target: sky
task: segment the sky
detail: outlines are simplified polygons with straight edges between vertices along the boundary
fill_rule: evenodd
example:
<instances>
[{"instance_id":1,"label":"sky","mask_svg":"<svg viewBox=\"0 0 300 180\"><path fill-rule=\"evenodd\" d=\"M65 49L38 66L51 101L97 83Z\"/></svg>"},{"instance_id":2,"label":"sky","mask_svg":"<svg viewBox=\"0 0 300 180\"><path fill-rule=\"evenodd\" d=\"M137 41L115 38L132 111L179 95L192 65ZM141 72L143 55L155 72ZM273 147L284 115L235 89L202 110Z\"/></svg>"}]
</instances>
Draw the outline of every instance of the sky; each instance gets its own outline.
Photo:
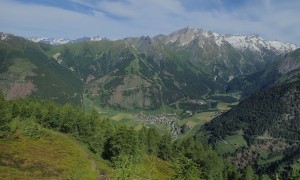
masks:
<instances>
[{"instance_id":1,"label":"sky","mask_svg":"<svg viewBox=\"0 0 300 180\"><path fill-rule=\"evenodd\" d=\"M174 31L185 27L198 28L223 34L257 34L268 40L277 40L294 43L300 45L300 0L0 0L0 32L4 32L26 37L50 37L76 39L81 37L94 36L98 36L113 39L121 39L127 37L137 37L145 35L154 36L160 34L168 34Z\"/></svg>"}]
</instances>

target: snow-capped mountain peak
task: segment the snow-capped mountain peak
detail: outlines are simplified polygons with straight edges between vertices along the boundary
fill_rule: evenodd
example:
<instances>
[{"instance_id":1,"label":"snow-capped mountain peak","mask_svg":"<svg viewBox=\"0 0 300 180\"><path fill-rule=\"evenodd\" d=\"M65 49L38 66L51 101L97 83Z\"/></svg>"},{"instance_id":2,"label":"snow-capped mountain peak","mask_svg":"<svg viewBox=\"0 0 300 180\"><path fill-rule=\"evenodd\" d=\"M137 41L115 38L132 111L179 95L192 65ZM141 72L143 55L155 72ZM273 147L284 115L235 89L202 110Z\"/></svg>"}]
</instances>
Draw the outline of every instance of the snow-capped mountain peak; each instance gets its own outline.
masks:
<instances>
[{"instance_id":1,"label":"snow-capped mountain peak","mask_svg":"<svg viewBox=\"0 0 300 180\"><path fill-rule=\"evenodd\" d=\"M93 36L89 39L92 41L99 41L103 39L99 36Z\"/></svg>"},{"instance_id":2,"label":"snow-capped mountain peak","mask_svg":"<svg viewBox=\"0 0 300 180\"><path fill-rule=\"evenodd\" d=\"M54 45L60 45L70 43L71 40L70 40L66 38L56 38L40 37L29 37L31 38L26 38L34 42L38 42Z\"/></svg>"},{"instance_id":3,"label":"snow-capped mountain peak","mask_svg":"<svg viewBox=\"0 0 300 180\"><path fill-rule=\"evenodd\" d=\"M279 41L271 41L265 40L259 36L257 35L228 35L224 37L224 41L230 44L234 47L242 50L249 49L255 51L261 51L262 48L270 50L276 51L279 53L288 52L296 49L298 46L294 44L290 43L283 42Z\"/></svg>"},{"instance_id":4,"label":"snow-capped mountain peak","mask_svg":"<svg viewBox=\"0 0 300 180\"><path fill-rule=\"evenodd\" d=\"M202 47L208 42L214 42L217 46L222 47L228 45L228 44L235 48L243 51L248 50L259 52L266 50L274 51L278 54L282 53L286 53L296 49L300 47L298 45L290 43L278 41L269 41L264 39L258 35L255 34L251 35L242 35L238 34L236 35L226 34L224 35L217 33L194 28L187 27L176 31L168 35L156 36L163 39L164 43L168 44L171 43L175 43L180 46L186 46L190 44L194 41L198 41L199 46ZM40 42L49 44L53 45L57 45L87 41L99 41L103 39L98 36L92 36L90 37L85 37L73 40L71 40L64 38L49 38L43 37L39 38L33 37L28 39L36 42ZM6 37L3 35L1 35L1 39L4 39Z\"/></svg>"},{"instance_id":5,"label":"snow-capped mountain peak","mask_svg":"<svg viewBox=\"0 0 300 180\"><path fill-rule=\"evenodd\" d=\"M40 37L32 37L26 39L33 41L34 42L38 42L54 45L60 45L64 44L80 42L87 41L98 41L102 40L102 38L98 36L93 36L89 37L85 37L73 40L72 40L65 38L56 38Z\"/></svg>"},{"instance_id":6,"label":"snow-capped mountain peak","mask_svg":"<svg viewBox=\"0 0 300 180\"><path fill-rule=\"evenodd\" d=\"M246 49L254 51L261 51L264 49L271 50L279 54L288 52L299 48L299 46L295 44L278 41L269 41L264 39L258 35L254 34L255 35L232 35L228 34L224 35L209 31L205 31L202 29L198 29L187 27L176 31L167 36L166 35L165 43L178 43L179 46L184 46L188 45L192 42L197 39L203 45L207 39L215 42L219 47L229 44L235 48L241 50L246 50Z\"/></svg>"},{"instance_id":7,"label":"snow-capped mountain peak","mask_svg":"<svg viewBox=\"0 0 300 180\"><path fill-rule=\"evenodd\" d=\"M9 39L9 35L11 35L11 34L0 32L0 40L5 41L7 41Z\"/></svg>"},{"instance_id":8,"label":"snow-capped mountain peak","mask_svg":"<svg viewBox=\"0 0 300 180\"><path fill-rule=\"evenodd\" d=\"M181 29L174 32L167 36L166 42L169 43L171 43L178 42L180 46L184 46L187 45L202 34L205 32L201 29L199 29L187 27L182 29Z\"/></svg>"}]
</instances>

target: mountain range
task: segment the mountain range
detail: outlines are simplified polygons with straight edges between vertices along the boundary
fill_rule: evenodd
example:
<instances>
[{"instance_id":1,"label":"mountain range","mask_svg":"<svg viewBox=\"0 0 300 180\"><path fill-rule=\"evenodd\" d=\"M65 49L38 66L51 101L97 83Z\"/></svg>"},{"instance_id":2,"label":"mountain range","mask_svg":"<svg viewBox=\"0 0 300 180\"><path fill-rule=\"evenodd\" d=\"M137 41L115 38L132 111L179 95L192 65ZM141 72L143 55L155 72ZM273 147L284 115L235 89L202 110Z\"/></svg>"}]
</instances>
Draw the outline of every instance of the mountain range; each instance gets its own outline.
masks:
<instances>
[{"instance_id":1,"label":"mountain range","mask_svg":"<svg viewBox=\"0 0 300 180\"><path fill-rule=\"evenodd\" d=\"M295 49L298 47L296 44L278 41L276 40L271 41L265 40L260 36L255 34L251 35L236 35L226 34L224 35L209 31L206 31L202 29L198 29L187 27L174 32L167 36L165 35L158 35L153 38L165 38L166 43L172 43L176 41L180 42L180 46L184 46L189 44L197 38L212 38L219 47L225 43L228 43L234 47L240 49L245 49L250 48L250 49L259 51L262 47L263 48L276 51L279 53L287 52ZM85 37L72 40L65 38L59 38L37 37L31 37L26 39L36 42L44 43L54 45L61 45L70 43L74 43L84 41L100 41L104 39L99 36L93 36L89 37Z\"/></svg>"},{"instance_id":2,"label":"mountain range","mask_svg":"<svg viewBox=\"0 0 300 180\"><path fill-rule=\"evenodd\" d=\"M241 170L248 165L253 165L260 174L267 172L279 172L287 173L291 168L299 164L299 93L300 71L300 50L298 45L277 41L267 41L257 35L224 35L200 29L186 27L167 35L132 37L116 40L93 38L82 38L75 40L39 38L32 38L28 39L0 32L0 89L7 99L27 98L48 99L62 104L69 103L82 107L90 106L118 110L167 110L176 114L182 118L188 118L198 112L218 112L219 114L199 129L195 136L202 138L202 134L217 150L221 146L223 156L229 156ZM230 104L231 110L219 112L218 106L219 102Z\"/></svg>"},{"instance_id":3,"label":"mountain range","mask_svg":"<svg viewBox=\"0 0 300 180\"><path fill-rule=\"evenodd\" d=\"M234 35L228 34L224 35L209 31L206 31L202 29L196 29L187 27L174 32L167 36L161 35L163 36L156 36L165 39L165 43L171 43L178 42L180 46L184 46L188 45L195 40L200 42L199 45L200 47L204 45L205 38L214 41L214 43L220 46L227 44L229 44L235 48L242 50L250 49L254 51L262 51L262 49L266 49L274 51L281 53L287 52L293 50L297 48L297 44L288 43L277 41L269 41L264 39L258 35Z\"/></svg>"},{"instance_id":4,"label":"mountain range","mask_svg":"<svg viewBox=\"0 0 300 180\"><path fill-rule=\"evenodd\" d=\"M72 78L77 80L78 87L71 96L78 96L77 102L84 96L91 100L100 106L111 107L119 109L155 109L165 106L170 106L176 102L188 107L196 101L203 100L208 106L212 105L208 98L215 93L223 93L235 87L233 83L243 76L262 71L268 63L272 63L276 58L296 49L298 45L276 41L267 41L256 35L223 35L207 31L187 27L176 31L168 35L158 35L152 38L148 36L138 37L131 37L114 41L106 39L90 38L83 38L75 40L60 39L34 38L29 41L23 38L1 33L1 45L6 54L2 63L3 69L7 68L3 73L8 73L8 76L19 74L20 77L8 81L3 80L2 92L15 92L11 89L25 88L26 93L10 95L13 99L15 97L34 96L37 92L50 95L46 98L56 99L60 96L51 95L35 85L43 82L28 80L37 77L42 77L44 70L36 64L42 61L32 62L36 57L28 58L27 54L38 53L44 61L58 67L53 72L47 71L56 77L58 73L73 74ZM17 72L9 73L9 64L13 64L18 61L23 61L31 64L27 74ZM23 52L10 58L9 48ZM57 88L54 94L65 94L64 89ZM20 85L21 78L23 82L32 82L32 85ZM71 82L66 79L67 82L60 82L66 85ZM40 71L41 75L35 75L36 71ZM13 45L18 41L18 46ZM56 44L56 46L48 45L49 44Z\"/></svg>"},{"instance_id":5,"label":"mountain range","mask_svg":"<svg viewBox=\"0 0 300 180\"><path fill-rule=\"evenodd\" d=\"M53 45L58 46L56 45L61 45L71 43L75 43L85 41L98 41L102 40L102 38L98 36L92 36L90 37L85 37L79 38L75 40L71 40L67 38L56 38L40 37L30 37L26 39L30 40L34 42L41 43L43 43Z\"/></svg>"}]
</instances>

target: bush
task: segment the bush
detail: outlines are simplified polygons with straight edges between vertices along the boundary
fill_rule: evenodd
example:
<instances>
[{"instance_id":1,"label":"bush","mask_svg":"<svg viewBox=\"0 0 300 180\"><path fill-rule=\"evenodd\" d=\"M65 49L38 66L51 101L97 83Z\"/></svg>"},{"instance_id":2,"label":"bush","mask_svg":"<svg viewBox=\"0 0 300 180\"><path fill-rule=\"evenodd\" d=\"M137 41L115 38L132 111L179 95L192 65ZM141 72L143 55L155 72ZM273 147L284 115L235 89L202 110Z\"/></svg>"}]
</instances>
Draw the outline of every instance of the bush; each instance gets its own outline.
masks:
<instances>
[{"instance_id":1,"label":"bush","mask_svg":"<svg viewBox=\"0 0 300 180\"><path fill-rule=\"evenodd\" d=\"M41 135L41 127L35 122L35 118L31 117L31 118L22 119L19 117L17 117L13 119L10 124L11 132L18 132L23 134L24 135L31 137L39 138Z\"/></svg>"}]
</instances>

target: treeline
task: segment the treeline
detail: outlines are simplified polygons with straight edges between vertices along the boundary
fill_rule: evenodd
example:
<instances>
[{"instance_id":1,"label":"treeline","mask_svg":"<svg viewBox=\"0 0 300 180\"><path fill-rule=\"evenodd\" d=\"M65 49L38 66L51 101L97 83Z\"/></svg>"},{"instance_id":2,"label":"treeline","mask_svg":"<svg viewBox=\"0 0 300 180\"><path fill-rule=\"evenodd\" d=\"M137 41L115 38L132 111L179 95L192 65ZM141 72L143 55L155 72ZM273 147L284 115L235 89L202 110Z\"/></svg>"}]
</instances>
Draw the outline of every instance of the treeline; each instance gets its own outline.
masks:
<instances>
[{"instance_id":1,"label":"treeline","mask_svg":"<svg viewBox=\"0 0 300 180\"><path fill-rule=\"evenodd\" d=\"M226 113L216 118L210 123L206 125L206 129L212 132L217 137L223 137L239 130L243 130L246 139L251 144L253 140L253 136L263 135L267 131L273 138L282 138L292 140L300 140L300 135L299 133L300 125L299 121L300 117L300 81L287 84L276 87L260 92L256 93L244 100L237 106L236 106Z\"/></svg>"},{"instance_id":2,"label":"treeline","mask_svg":"<svg viewBox=\"0 0 300 180\"><path fill-rule=\"evenodd\" d=\"M38 138L40 135L40 127L56 130L64 133L68 133L89 146L90 150L99 156L110 161L115 171L114 175L116 179L133 179L137 177L138 165L142 162L145 155L152 157L157 157L170 162L174 170L172 177L174 179L242 179L247 177L254 178L256 177L253 171L250 167L244 171L246 173L241 173L227 160L222 159L211 147L203 144L193 138L189 138L181 141L173 141L170 134L159 135L155 129L149 128L143 128L138 131L130 127L112 125L108 119L99 117L98 112L94 111L90 113L86 113L79 109L67 104L63 106L45 101L23 100L5 101L2 94L0 97L0 134L1 138L6 138L20 129L16 128L15 124L22 124L22 130L26 135ZM147 177L151 177L152 171L149 170Z\"/></svg>"},{"instance_id":3,"label":"treeline","mask_svg":"<svg viewBox=\"0 0 300 180\"><path fill-rule=\"evenodd\" d=\"M256 93L244 100L238 105L234 107L229 111L214 119L203 127L208 131L211 132L210 142L213 143L221 138L225 139L226 137L239 132L243 132L243 136L247 141L249 146L252 145L257 145L267 140L260 140L256 137L266 135L273 139L284 142L289 148L281 152L283 156L282 160L275 161L266 165L255 165L255 168L259 174L268 172L270 174L274 173L279 171L280 167L285 167L285 171L280 171L280 176L285 179L295 179L300 178L300 170L291 166L293 164L298 160L299 150L298 152L300 135L299 133L300 125L300 81L295 82L271 88L267 90Z\"/></svg>"},{"instance_id":4,"label":"treeline","mask_svg":"<svg viewBox=\"0 0 300 180\"><path fill-rule=\"evenodd\" d=\"M237 100L235 97L224 95L213 95L209 97L211 98L209 99L219 101L227 103L233 103L238 102L238 98Z\"/></svg>"}]
</instances>

